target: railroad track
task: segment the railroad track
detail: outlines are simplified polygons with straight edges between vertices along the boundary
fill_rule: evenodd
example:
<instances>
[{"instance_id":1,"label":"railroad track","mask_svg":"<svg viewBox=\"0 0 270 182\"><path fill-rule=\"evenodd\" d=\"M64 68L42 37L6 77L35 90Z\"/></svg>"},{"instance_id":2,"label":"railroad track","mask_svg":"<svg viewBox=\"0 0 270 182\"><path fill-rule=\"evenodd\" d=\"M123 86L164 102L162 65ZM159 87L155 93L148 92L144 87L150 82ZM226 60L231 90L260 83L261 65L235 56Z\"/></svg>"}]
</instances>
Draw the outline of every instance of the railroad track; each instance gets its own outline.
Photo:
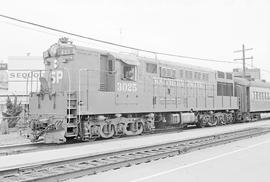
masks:
<instances>
[{"instance_id":1,"label":"railroad track","mask_svg":"<svg viewBox=\"0 0 270 182\"><path fill-rule=\"evenodd\" d=\"M64 148L76 146L91 145L91 142L72 141L74 142L72 142L61 144L46 144L41 142L35 143L18 144L14 145L0 146L0 157L2 156L19 154L37 151L47 150ZM168 133L182 132L182 131L191 129L194 130L198 130L202 129L195 126L191 126L187 128L175 128L157 129L152 132L147 132L142 135L132 136L125 136L118 138L113 138L113 140L119 140L127 138L131 138L142 137L150 135L165 134L165 133L170 134ZM99 139L93 143L96 144L100 142L106 142L109 140L107 139ZM237 125L244 124L246 123L236 123L233 125Z\"/></svg>"},{"instance_id":2,"label":"railroad track","mask_svg":"<svg viewBox=\"0 0 270 182\"><path fill-rule=\"evenodd\" d=\"M66 159L61 159L54 161L46 162L42 162L38 164L30 164L23 166L6 169L2 169L0 172L0 181L55 181L68 179L101 172L105 171L147 162L177 155L200 149L235 141L268 133L270 132L270 128L252 128L243 130L198 138L180 141L176 141L169 143L160 144L125 150L89 156L88 155Z\"/></svg>"},{"instance_id":3,"label":"railroad track","mask_svg":"<svg viewBox=\"0 0 270 182\"><path fill-rule=\"evenodd\" d=\"M78 146L89 145L93 144L90 142L84 142L75 140L70 142L61 144L46 144L42 142L34 143L29 143L12 145L0 146L0 157L3 156L19 154L31 152L56 149L64 148ZM135 138L147 136L152 135L165 134L180 132L184 132L182 131L191 129L195 130L199 130L202 128L197 128L196 126L192 126L188 128L175 128L157 129L152 132L147 132L142 135L132 136L123 136L119 138L112 138L112 140L121 140L127 138ZM103 142L109 142L107 141L111 139L104 139L100 138L102 139L97 139L94 143L95 144ZM242 123L237 123L240 124L244 124Z\"/></svg>"},{"instance_id":4,"label":"railroad track","mask_svg":"<svg viewBox=\"0 0 270 182\"><path fill-rule=\"evenodd\" d=\"M36 143L29 143L12 145L0 146L0 157L3 156L19 154L30 152L46 150L57 149L70 147L87 145L91 145L92 143L90 142L86 142L78 141L74 140L67 143L59 144L46 144L42 142ZM113 138L113 140L119 140L127 138L131 138L142 137L148 135L153 135L157 134L168 133L180 132L184 129L176 128L168 128L170 129L157 130L152 133L144 133L144 135L132 136L124 136L120 138ZM94 145L95 144L103 142L108 142L108 139L98 139L98 140L94 142Z\"/></svg>"},{"instance_id":5,"label":"railroad track","mask_svg":"<svg viewBox=\"0 0 270 182\"><path fill-rule=\"evenodd\" d=\"M26 144L9 145L4 146L0 146L0 156L11 155L23 153L27 151L38 150L38 148L43 144L29 143L24 143Z\"/></svg>"}]
</instances>

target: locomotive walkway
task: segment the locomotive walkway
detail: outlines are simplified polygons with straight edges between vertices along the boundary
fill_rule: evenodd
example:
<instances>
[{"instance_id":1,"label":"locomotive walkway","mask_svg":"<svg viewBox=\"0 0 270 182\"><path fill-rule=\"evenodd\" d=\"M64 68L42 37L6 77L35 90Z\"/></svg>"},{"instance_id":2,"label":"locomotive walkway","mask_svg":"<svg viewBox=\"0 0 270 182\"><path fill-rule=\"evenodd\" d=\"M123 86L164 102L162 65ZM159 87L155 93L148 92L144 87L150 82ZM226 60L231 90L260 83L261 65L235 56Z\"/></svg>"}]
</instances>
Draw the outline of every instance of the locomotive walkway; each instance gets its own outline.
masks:
<instances>
[{"instance_id":1,"label":"locomotive walkway","mask_svg":"<svg viewBox=\"0 0 270 182\"><path fill-rule=\"evenodd\" d=\"M174 146L179 147L175 142L183 142L183 140L188 140L195 139L197 142L189 141L188 146L191 146L197 143L201 145L206 142L208 146L213 144L207 142L213 140L213 137L215 138L215 142L229 142L218 140L224 138L224 137L214 137L221 134L231 132L235 133L226 139L236 140L231 137L240 132L235 131L251 129L248 133L242 132L242 136L235 136L238 137L245 137L249 136L250 132L256 134L260 134L267 131L261 128L269 129L270 125L270 120L263 121L238 125L234 125L211 128L206 128L198 130L189 130L184 132L171 134L165 134L157 136L148 136L140 138L129 138L125 140L117 141L111 141L111 142L95 144L87 146L76 147L72 147L64 149L60 149L21 154L1 157L0 172L0 176L8 175L9 171L11 176L14 174L14 171L21 173L29 173L34 169L44 168L49 163L59 163L60 161L71 160L75 158L87 157L92 157L111 154L119 154L119 151L129 151L138 148L142 149L143 148L155 145L161 149L151 149L153 154L153 151L159 154L159 159L164 154L159 151L171 152L172 147L166 145L169 143L174 143ZM63 171L72 169L64 169L63 163L57 167L59 171L62 165ZM173 155L179 154L179 150L178 148L175 152L168 155ZM7 177L0 180L11 180L12 178ZM136 155L145 156L145 152ZM96 165L103 161L96 160ZM185 150L192 150L190 149L184 149L180 151L185 153ZM18 181L15 176L14 181ZM167 154L162 157L168 156ZM110 160L114 162L114 159ZM137 161L136 163L141 163Z\"/></svg>"}]
</instances>

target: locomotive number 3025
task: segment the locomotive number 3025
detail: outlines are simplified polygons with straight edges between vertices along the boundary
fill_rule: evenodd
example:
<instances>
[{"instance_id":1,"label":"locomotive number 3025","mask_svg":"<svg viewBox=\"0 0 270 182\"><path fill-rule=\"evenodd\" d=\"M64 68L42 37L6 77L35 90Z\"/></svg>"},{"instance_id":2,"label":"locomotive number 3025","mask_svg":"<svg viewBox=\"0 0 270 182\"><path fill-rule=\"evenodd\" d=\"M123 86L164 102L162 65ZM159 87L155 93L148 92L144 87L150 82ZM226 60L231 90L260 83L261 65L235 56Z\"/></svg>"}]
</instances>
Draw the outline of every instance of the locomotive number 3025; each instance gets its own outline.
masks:
<instances>
[{"instance_id":1,"label":"locomotive number 3025","mask_svg":"<svg viewBox=\"0 0 270 182\"><path fill-rule=\"evenodd\" d=\"M132 83L118 82L117 85L117 91L126 92L137 92L137 87L136 83Z\"/></svg>"}]
</instances>

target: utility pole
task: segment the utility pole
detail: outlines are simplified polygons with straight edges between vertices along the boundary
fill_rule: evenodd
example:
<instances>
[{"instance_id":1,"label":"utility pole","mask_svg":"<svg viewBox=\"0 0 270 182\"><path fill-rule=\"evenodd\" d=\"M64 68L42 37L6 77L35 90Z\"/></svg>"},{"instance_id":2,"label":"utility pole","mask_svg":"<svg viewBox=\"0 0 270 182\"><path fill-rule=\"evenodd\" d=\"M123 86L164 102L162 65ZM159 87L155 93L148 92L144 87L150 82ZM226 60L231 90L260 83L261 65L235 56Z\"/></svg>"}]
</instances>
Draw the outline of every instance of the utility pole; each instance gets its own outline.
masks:
<instances>
[{"instance_id":1,"label":"utility pole","mask_svg":"<svg viewBox=\"0 0 270 182\"><path fill-rule=\"evenodd\" d=\"M242 46L242 50L238 50L233 52L235 53L242 52L242 58L236 59L234 59L234 61L241 60L243 61L243 78L245 78L246 74L246 60L248 59L252 59L253 61L253 57L252 56L250 57L246 57L245 52L251 50L253 50L253 48L245 48L245 47L244 43Z\"/></svg>"}]
</instances>

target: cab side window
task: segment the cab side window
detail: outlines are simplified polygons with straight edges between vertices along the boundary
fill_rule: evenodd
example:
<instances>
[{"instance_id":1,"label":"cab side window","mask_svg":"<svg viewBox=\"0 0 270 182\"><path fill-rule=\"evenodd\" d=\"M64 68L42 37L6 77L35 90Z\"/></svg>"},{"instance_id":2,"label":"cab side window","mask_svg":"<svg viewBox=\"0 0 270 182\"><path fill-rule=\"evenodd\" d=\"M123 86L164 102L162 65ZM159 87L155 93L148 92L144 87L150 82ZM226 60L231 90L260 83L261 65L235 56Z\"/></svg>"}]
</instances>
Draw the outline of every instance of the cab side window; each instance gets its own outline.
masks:
<instances>
[{"instance_id":1,"label":"cab side window","mask_svg":"<svg viewBox=\"0 0 270 182\"><path fill-rule=\"evenodd\" d=\"M135 81L135 67L136 66L132 65L123 64L123 70L122 79L124 80L131 81Z\"/></svg>"}]
</instances>

